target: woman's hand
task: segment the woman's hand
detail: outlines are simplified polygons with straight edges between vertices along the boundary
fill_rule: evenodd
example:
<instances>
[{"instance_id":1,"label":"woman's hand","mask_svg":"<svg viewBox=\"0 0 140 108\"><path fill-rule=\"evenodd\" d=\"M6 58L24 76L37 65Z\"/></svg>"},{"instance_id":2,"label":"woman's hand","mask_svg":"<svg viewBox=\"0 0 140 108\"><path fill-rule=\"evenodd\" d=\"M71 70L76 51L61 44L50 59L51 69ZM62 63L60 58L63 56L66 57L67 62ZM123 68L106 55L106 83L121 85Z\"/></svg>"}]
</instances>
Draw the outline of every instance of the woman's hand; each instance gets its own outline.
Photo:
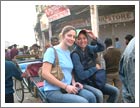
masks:
<instances>
[{"instance_id":1,"label":"woman's hand","mask_svg":"<svg viewBox=\"0 0 140 108\"><path fill-rule=\"evenodd\" d=\"M79 93L78 92L77 88L75 86L71 85L67 85L65 89L68 93L75 94Z\"/></svg>"},{"instance_id":2,"label":"woman's hand","mask_svg":"<svg viewBox=\"0 0 140 108\"><path fill-rule=\"evenodd\" d=\"M101 69L101 66L98 64L96 64L96 68L99 69Z\"/></svg>"},{"instance_id":3,"label":"woman's hand","mask_svg":"<svg viewBox=\"0 0 140 108\"><path fill-rule=\"evenodd\" d=\"M92 39L96 40L97 38L91 30L84 29L87 33Z\"/></svg>"},{"instance_id":4,"label":"woman's hand","mask_svg":"<svg viewBox=\"0 0 140 108\"><path fill-rule=\"evenodd\" d=\"M83 85L81 83L77 82L74 84L74 86L79 88L82 89L83 89Z\"/></svg>"},{"instance_id":5,"label":"woman's hand","mask_svg":"<svg viewBox=\"0 0 140 108\"><path fill-rule=\"evenodd\" d=\"M77 91L80 91L78 90L83 89L83 85L81 83L77 82L75 82L74 84L73 82L73 87L74 85L77 89Z\"/></svg>"}]
</instances>

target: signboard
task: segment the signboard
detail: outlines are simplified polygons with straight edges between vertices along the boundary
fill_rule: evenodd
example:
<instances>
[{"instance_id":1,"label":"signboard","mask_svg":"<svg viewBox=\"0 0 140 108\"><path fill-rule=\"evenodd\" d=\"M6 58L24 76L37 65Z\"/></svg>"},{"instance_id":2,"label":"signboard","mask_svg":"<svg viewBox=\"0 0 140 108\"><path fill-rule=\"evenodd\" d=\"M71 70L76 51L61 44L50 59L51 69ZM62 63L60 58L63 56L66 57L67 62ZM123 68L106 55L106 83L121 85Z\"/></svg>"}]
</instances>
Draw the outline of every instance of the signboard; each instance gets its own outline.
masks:
<instances>
[{"instance_id":1,"label":"signboard","mask_svg":"<svg viewBox=\"0 0 140 108\"><path fill-rule=\"evenodd\" d=\"M41 30L42 31L43 31L47 29L48 29L48 24L49 26L48 21L48 19L45 14L43 15L42 16L40 20Z\"/></svg>"},{"instance_id":2,"label":"signboard","mask_svg":"<svg viewBox=\"0 0 140 108\"><path fill-rule=\"evenodd\" d=\"M53 21L67 16L70 15L70 11L69 8L65 7L67 6L61 5L51 5L47 7L45 11L46 15L48 18L49 22L52 22Z\"/></svg>"},{"instance_id":3,"label":"signboard","mask_svg":"<svg viewBox=\"0 0 140 108\"><path fill-rule=\"evenodd\" d=\"M134 20L134 16L133 12L120 12L122 13L118 13L104 16L99 16L99 25L107 24L112 23L124 22L128 22L129 21Z\"/></svg>"}]
</instances>

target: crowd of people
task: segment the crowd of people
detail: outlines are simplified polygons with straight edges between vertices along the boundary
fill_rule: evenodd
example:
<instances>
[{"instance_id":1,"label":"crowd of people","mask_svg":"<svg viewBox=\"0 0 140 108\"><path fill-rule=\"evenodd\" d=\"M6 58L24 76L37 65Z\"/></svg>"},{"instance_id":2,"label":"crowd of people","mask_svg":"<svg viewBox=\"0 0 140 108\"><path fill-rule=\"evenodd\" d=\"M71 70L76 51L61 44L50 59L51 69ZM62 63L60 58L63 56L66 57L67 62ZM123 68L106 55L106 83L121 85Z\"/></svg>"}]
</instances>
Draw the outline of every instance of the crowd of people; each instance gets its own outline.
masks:
<instances>
[{"instance_id":1,"label":"crowd of people","mask_svg":"<svg viewBox=\"0 0 140 108\"><path fill-rule=\"evenodd\" d=\"M27 54L32 55L38 55L39 58L43 57L42 56L42 50L39 45L35 44L33 44L29 49L28 46L24 46L19 48L16 47L19 46L15 44L10 46L6 49L5 50L5 55L6 59L10 60L15 59L13 58L17 55L23 55Z\"/></svg>"},{"instance_id":2,"label":"crowd of people","mask_svg":"<svg viewBox=\"0 0 140 108\"><path fill-rule=\"evenodd\" d=\"M29 51L27 45L23 48L17 49L15 44L7 49L5 53L6 59L12 60L16 55L28 54L37 55L42 58L43 58L42 75L44 79L44 92L46 96L48 102L53 103L101 103L105 102L109 103L126 102L135 102L134 82L135 78L135 61L134 42L129 41L134 40L133 35L127 35L125 38L127 47L123 54L120 50L121 45L118 37L115 38L116 42L114 47L111 38L106 38L104 42L96 36L94 34L91 30L82 29L76 37L76 29L72 26L65 26L59 35L60 41L58 37L52 37L51 44L46 44L46 49L44 53L40 50L40 47L35 43ZM106 71L106 82L102 88L98 88L93 85L90 85L87 81L91 80L92 83L91 77L98 71ZM55 58L54 51L50 46L54 47L57 53L59 61L60 66L64 75L64 77L61 81L54 77L51 73L51 69L55 62ZM100 60L99 52L103 53L103 58L105 62L105 69L103 69L101 65ZM134 59L130 61L132 66L128 63L126 63L129 58L128 54L130 54L131 59ZM132 79L125 71L131 73ZM129 65L130 70L129 72L126 65ZM89 37L92 43L89 46ZM129 42L132 43L134 45L130 45ZM73 49L69 50L72 46ZM10 70L6 70L6 73ZM127 76L130 80L126 78ZM127 53L128 51L129 49L129 53ZM103 96L107 95L107 97Z\"/></svg>"}]
</instances>

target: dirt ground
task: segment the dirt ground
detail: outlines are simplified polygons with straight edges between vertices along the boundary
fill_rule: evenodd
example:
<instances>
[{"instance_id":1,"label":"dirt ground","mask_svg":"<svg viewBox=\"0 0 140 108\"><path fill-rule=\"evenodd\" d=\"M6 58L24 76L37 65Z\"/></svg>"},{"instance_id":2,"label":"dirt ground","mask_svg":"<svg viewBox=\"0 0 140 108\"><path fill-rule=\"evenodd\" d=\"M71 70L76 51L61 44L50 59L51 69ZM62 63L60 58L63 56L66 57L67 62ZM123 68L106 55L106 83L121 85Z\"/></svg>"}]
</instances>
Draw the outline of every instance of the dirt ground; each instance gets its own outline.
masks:
<instances>
[{"instance_id":1,"label":"dirt ground","mask_svg":"<svg viewBox=\"0 0 140 108\"><path fill-rule=\"evenodd\" d=\"M22 103L41 103L41 100L40 99L33 96L25 86L24 91L24 99ZM18 101L16 97L15 92L14 95L14 102L17 103L21 103L19 102Z\"/></svg>"}]
</instances>

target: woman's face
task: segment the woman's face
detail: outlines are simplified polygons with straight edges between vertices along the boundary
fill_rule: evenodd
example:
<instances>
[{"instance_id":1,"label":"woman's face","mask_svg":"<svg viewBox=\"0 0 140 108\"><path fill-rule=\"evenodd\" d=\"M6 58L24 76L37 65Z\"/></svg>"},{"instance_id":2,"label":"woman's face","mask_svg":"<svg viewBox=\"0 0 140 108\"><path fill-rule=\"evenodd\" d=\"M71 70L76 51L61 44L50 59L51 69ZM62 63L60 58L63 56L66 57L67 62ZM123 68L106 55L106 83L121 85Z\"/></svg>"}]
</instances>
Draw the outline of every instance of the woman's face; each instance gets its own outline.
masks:
<instances>
[{"instance_id":1,"label":"woman's face","mask_svg":"<svg viewBox=\"0 0 140 108\"><path fill-rule=\"evenodd\" d=\"M77 41L77 45L81 47L83 49L87 46L88 42L88 41L87 37L83 34L80 34L78 37Z\"/></svg>"},{"instance_id":2,"label":"woman's face","mask_svg":"<svg viewBox=\"0 0 140 108\"><path fill-rule=\"evenodd\" d=\"M75 40L76 32L74 30L70 30L70 31L64 34L64 36L63 40L68 47L73 45Z\"/></svg>"}]
</instances>

